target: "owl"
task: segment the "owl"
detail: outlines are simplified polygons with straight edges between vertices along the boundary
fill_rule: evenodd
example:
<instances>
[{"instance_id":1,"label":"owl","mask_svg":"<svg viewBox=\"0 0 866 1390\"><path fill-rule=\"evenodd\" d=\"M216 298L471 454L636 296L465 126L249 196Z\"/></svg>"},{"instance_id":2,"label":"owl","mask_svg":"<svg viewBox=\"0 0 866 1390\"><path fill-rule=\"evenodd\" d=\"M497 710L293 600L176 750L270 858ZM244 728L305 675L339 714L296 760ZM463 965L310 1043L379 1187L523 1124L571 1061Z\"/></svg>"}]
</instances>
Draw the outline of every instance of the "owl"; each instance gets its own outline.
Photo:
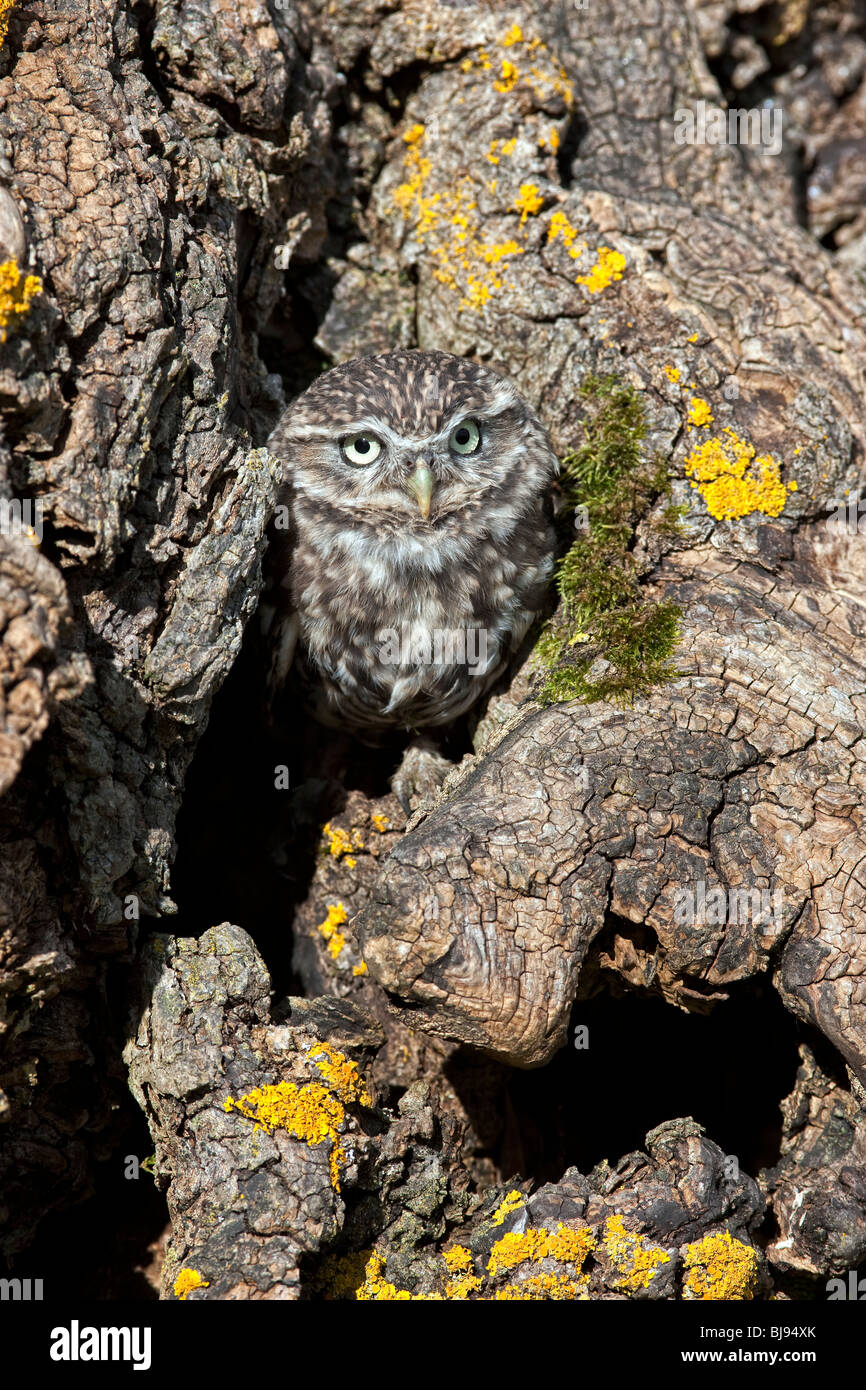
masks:
<instances>
[{"instance_id":1,"label":"owl","mask_svg":"<svg viewBox=\"0 0 866 1390\"><path fill-rule=\"evenodd\" d=\"M479 700L500 675L540 609L553 571L555 540L547 488L559 465L545 429L509 381L485 366L439 351L400 350L344 363L321 375L283 414L268 445L284 466L283 513L292 519L288 529L277 533L276 578L265 613L271 662L271 700L278 704L291 669L313 716L375 745L394 732L413 733L451 724Z\"/></svg>"}]
</instances>

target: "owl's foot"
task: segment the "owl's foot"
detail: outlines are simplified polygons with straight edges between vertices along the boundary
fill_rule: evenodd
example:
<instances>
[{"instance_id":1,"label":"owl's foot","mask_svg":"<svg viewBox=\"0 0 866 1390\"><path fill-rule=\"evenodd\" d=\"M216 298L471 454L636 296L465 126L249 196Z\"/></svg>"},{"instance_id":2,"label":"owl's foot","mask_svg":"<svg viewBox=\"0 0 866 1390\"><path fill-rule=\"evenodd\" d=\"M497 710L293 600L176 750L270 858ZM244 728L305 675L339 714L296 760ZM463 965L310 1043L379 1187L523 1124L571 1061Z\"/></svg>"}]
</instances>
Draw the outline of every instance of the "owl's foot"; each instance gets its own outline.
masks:
<instances>
[{"instance_id":1,"label":"owl's foot","mask_svg":"<svg viewBox=\"0 0 866 1390\"><path fill-rule=\"evenodd\" d=\"M439 752L431 739L421 738L411 743L405 751L401 763L391 779L391 788L408 816L421 811L426 812L432 809L442 784L454 765Z\"/></svg>"}]
</instances>

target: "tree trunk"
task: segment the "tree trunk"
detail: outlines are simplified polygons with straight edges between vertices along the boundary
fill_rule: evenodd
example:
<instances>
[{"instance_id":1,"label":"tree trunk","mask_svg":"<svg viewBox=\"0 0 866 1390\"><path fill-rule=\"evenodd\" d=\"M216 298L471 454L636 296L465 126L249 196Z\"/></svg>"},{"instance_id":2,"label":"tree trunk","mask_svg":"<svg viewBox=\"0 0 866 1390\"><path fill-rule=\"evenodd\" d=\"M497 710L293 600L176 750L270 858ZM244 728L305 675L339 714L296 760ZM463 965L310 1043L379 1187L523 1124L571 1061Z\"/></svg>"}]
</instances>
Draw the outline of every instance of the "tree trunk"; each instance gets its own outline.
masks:
<instances>
[{"instance_id":1,"label":"tree trunk","mask_svg":"<svg viewBox=\"0 0 866 1390\"><path fill-rule=\"evenodd\" d=\"M863 26L825 9L759 6L732 26L699 0L488 7L447 3L119 3L37 1L10 10L0 86L2 258L42 281L21 311L8 303L0 359L0 486L8 518L43 515L41 541L11 523L2 539L2 1016L7 1255L25 1252L41 1220L89 1193L96 1156L122 1153L120 1050L150 1127L172 1227L162 1295L201 1298L394 1297L763 1297L846 1272L866 1258L864 908L864 538L858 524L864 425ZM402 344L472 356L510 374L565 455L584 440L587 380L613 377L640 392L648 454L664 456L671 489L637 524L631 552L645 594L682 610L675 678L621 703L542 701L537 663L527 658L490 700L438 802L406 821L378 758L303 730L287 752L257 732L259 649L241 639L258 600L280 465L266 443L284 402L326 364ZM692 1069L693 1027L716 1028L724 1056L741 1058L747 1127L777 1137L742 1154L706 1122L712 1063ZM653 1110L633 1141L610 1074L582 1119L596 1150L560 1111L563 1082L581 1095L585 1061L605 1051L628 1076L648 1065ZM680 142L683 112L727 104L784 111L783 145ZM692 460L711 440L743 450L769 486L713 491ZM182 802L195 870L175 938L173 868ZM548 1232L522 1263L523 1293L495 1249L505 1233ZM679 529L658 525L670 500L682 509ZM291 789L275 800L274 770L286 763ZM680 1065L695 1081L685 1097L670 1082ZM455 1244L470 1251L465 1269L441 1256ZM550 1246L558 1221L574 1241Z\"/></svg>"}]
</instances>

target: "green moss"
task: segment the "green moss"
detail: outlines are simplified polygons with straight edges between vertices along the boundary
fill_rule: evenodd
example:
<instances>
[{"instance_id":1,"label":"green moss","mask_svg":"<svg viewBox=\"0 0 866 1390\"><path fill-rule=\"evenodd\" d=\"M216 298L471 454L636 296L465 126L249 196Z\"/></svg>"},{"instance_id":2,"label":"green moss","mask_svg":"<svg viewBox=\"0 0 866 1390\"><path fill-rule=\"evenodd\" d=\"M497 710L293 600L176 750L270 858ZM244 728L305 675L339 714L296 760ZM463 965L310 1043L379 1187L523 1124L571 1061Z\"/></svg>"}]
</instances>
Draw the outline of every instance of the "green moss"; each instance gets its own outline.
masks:
<instances>
[{"instance_id":1,"label":"green moss","mask_svg":"<svg viewBox=\"0 0 866 1390\"><path fill-rule=\"evenodd\" d=\"M556 581L560 601L556 612L543 629L535 649L536 660L544 674L538 697L542 704L575 699L589 702L607 698L623 704L678 675L671 661L679 636L680 609L669 601L653 602L645 596L631 548L638 523L659 499L670 497L670 481L663 457L645 458L646 421L638 392L610 377L588 377L580 391L587 404L583 444L562 459L562 486L568 520L580 509L586 521L583 534L575 540L559 562ZM668 502L652 525L660 539L671 539L679 532L682 509ZM588 674L598 661L592 681Z\"/></svg>"}]
</instances>

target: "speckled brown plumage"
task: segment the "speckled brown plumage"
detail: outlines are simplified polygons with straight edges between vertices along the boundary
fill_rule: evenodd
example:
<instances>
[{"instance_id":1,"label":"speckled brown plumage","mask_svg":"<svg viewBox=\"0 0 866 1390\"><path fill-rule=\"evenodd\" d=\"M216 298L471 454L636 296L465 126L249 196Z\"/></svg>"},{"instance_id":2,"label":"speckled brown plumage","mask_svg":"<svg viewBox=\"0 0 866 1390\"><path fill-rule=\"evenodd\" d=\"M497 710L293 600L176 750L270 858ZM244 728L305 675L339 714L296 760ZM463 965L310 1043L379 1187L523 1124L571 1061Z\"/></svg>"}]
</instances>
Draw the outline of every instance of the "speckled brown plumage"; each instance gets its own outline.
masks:
<instances>
[{"instance_id":1,"label":"speckled brown plumage","mask_svg":"<svg viewBox=\"0 0 866 1390\"><path fill-rule=\"evenodd\" d=\"M316 717L370 738L390 729L414 729L450 723L490 687L524 637L540 605L553 569L554 538L546 503L546 488L558 465L545 430L511 384L490 369L444 353L404 350L343 364L324 374L287 409L269 443L286 470L282 501L291 516L291 529L278 533L283 575L266 608L273 655L272 694L278 700L292 662Z\"/></svg>"}]
</instances>

